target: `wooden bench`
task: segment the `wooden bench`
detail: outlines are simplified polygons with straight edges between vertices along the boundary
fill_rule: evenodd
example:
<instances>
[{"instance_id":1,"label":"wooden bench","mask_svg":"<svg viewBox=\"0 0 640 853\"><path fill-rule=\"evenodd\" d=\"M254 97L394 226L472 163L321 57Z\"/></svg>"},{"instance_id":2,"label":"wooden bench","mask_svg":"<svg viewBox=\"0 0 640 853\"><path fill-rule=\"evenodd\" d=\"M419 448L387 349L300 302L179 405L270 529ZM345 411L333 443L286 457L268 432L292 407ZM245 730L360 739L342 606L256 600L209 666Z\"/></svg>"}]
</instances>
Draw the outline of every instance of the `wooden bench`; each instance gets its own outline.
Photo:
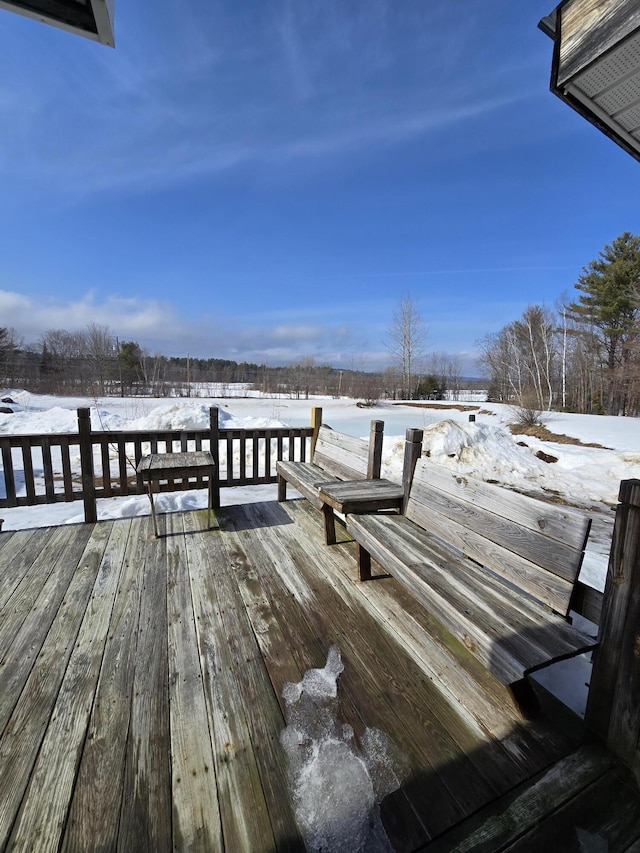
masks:
<instances>
[{"instance_id":1,"label":"wooden bench","mask_svg":"<svg viewBox=\"0 0 640 853\"><path fill-rule=\"evenodd\" d=\"M277 461L276 466L278 482L278 502L286 501L287 482L324 514L325 540L328 545L336 542L334 509L320 497L320 486L334 482L380 478L384 423L379 420L371 420L369 441L336 431L325 425L320 425L315 444L312 448L311 462L287 461Z\"/></svg>"},{"instance_id":2,"label":"wooden bench","mask_svg":"<svg viewBox=\"0 0 640 853\"><path fill-rule=\"evenodd\" d=\"M358 544L358 558L361 581L371 579L371 559L407 586L420 602L502 682L511 686L518 698L532 694L524 677L543 666L593 649L598 642L572 626L569 613L590 527L590 519L575 510L539 501L494 485L463 477L422 457L417 460L403 514L347 515L347 529Z\"/></svg>"}]
</instances>

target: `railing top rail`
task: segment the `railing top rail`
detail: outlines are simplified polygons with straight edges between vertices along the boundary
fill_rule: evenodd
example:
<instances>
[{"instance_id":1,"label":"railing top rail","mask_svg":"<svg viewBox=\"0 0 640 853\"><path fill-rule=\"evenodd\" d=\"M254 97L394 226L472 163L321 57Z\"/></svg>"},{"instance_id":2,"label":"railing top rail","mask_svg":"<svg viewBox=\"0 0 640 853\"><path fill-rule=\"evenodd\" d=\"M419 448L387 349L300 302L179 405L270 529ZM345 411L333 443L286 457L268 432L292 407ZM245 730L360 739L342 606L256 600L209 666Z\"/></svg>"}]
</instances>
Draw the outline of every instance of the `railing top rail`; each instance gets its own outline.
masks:
<instances>
[{"instance_id":1,"label":"railing top rail","mask_svg":"<svg viewBox=\"0 0 640 853\"><path fill-rule=\"evenodd\" d=\"M184 429L104 430L91 430L91 438L97 442L107 439L112 441L122 437L130 441L147 436L154 437L208 436L211 432L208 427ZM26 441L30 443L39 443L43 440L49 440L54 443L61 440L68 441L79 440L79 432L51 432L47 433L14 433L0 434L0 443L11 443L22 444ZM229 434L263 435L268 432L271 436L281 434L286 437L292 434L310 436L313 431L312 427L261 427L257 428L231 427L223 427L218 430L218 434L225 437Z\"/></svg>"}]
</instances>

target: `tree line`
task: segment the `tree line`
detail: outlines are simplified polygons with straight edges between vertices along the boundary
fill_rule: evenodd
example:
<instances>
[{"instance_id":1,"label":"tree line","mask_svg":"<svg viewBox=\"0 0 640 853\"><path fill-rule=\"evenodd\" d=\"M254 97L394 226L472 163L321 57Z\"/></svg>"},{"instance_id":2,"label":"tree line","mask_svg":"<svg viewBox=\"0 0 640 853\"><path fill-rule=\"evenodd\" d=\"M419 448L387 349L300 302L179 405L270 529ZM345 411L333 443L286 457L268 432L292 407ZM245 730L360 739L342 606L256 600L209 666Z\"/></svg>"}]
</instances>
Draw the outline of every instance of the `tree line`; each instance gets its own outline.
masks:
<instances>
[{"instance_id":1,"label":"tree line","mask_svg":"<svg viewBox=\"0 0 640 853\"><path fill-rule=\"evenodd\" d=\"M509 323L500 330L481 339L479 365L490 379L489 400L514 403L525 408L542 411L557 408L583 413L640 416L640 237L625 232L604 247L597 258L584 267L575 285L578 295L573 301L565 293L552 309L538 304L529 305L520 318Z\"/></svg>"},{"instance_id":2,"label":"tree line","mask_svg":"<svg viewBox=\"0 0 640 853\"><path fill-rule=\"evenodd\" d=\"M385 371L373 372L353 366L344 370L317 363L313 357L303 357L284 367L214 358L169 357L146 352L136 341L121 341L108 327L90 323L84 331L48 330L35 345L25 347L14 329L0 328L0 382L40 393L91 396L121 395L172 396L224 396L229 386L238 384L267 393L307 399L310 395L346 396L372 403L380 399L441 399L447 394L456 399L463 384L460 360L445 353L427 351L427 332L415 300L409 294L400 301L391 319L386 343L391 365ZM537 412L557 408L580 412L638 416L640 412L640 237L626 231L601 251L599 257L585 266L576 283L577 299L563 295L554 308L536 304L529 305L520 318L479 340L478 365L488 381L490 400L512 404Z\"/></svg>"},{"instance_id":3,"label":"tree line","mask_svg":"<svg viewBox=\"0 0 640 853\"><path fill-rule=\"evenodd\" d=\"M442 353L430 354L430 373L419 375L409 393L400 371L394 365L378 373L355 367L341 369L319 363L312 357L303 357L284 367L214 358L171 357L147 352L135 341L122 341L106 326L91 323L83 330L73 332L57 329L45 331L37 344L25 347L14 329L0 328L0 381L7 386L22 387L37 393L88 396L145 396L166 397L225 396L231 386L244 385L246 389L301 399L315 395L351 397L371 404L382 398L392 399L442 397L447 389L457 390L460 386L459 368Z\"/></svg>"}]
</instances>

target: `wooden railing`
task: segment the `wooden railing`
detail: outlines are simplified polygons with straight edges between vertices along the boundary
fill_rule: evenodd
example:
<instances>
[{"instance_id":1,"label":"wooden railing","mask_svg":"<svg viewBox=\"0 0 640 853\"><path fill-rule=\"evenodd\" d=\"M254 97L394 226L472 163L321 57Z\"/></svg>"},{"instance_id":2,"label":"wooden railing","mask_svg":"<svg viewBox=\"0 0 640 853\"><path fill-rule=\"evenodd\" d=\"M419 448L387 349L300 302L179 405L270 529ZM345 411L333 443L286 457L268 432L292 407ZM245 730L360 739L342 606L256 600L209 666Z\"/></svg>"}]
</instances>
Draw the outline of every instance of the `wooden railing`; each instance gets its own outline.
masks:
<instances>
[{"instance_id":1,"label":"wooden railing","mask_svg":"<svg viewBox=\"0 0 640 853\"><path fill-rule=\"evenodd\" d=\"M0 435L1 470L0 475L0 507L16 507L84 500L86 520L95 520L95 501L99 498L120 497L145 493L146 489L136 471L137 464L144 454L211 449L217 464L218 482L215 488L276 483L276 461L282 459L304 461L309 458L314 426L298 428L219 429L217 408L211 408L209 429L122 431L91 431L89 409L78 409L78 432L40 435ZM160 490L164 492L207 487L198 478L160 483ZM321 421L321 410L315 409L312 414L313 423Z\"/></svg>"}]
</instances>

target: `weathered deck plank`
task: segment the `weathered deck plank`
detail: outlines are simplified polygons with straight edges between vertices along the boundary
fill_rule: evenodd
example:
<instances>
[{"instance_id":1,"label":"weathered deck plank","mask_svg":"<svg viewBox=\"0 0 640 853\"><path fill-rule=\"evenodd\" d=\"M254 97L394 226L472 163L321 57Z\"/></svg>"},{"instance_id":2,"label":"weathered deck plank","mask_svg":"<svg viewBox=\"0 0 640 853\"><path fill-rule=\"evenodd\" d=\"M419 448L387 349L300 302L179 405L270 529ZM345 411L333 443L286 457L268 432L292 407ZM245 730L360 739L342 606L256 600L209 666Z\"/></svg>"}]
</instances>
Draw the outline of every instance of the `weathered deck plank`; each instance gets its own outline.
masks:
<instances>
[{"instance_id":1,"label":"weathered deck plank","mask_svg":"<svg viewBox=\"0 0 640 853\"><path fill-rule=\"evenodd\" d=\"M230 848L264 851L275 849L275 843L257 762L247 724L244 703L252 701L238 689L235 671L234 647L238 642L236 629L227 625L236 606L226 575L225 556L221 551L220 534L216 531L204 547L198 547L199 537L189 551L189 567L196 620L197 642L202 662L207 709L213 742L222 828L225 844ZM209 562L210 547L213 551L212 566Z\"/></svg>"},{"instance_id":2,"label":"weathered deck plank","mask_svg":"<svg viewBox=\"0 0 640 853\"><path fill-rule=\"evenodd\" d=\"M640 835L640 797L614 762L599 775L576 750L581 726L568 734L555 716L532 722L522 719L507 690L434 622L393 578L358 584L353 543L324 546L322 520L304 500L228 508L218 513L219 528L206 530L206 512L158 516L165 535L156 540L149 517L37 531L17 531L0 542L0 762L0 851L17 849L130 851L213 850L247 853L304 849L295 821L280 735L285 724L284 685L301 679L307 668L323 666L331 644L339 646L345 667L338 684L340 719L353 727L357 740L367 728L380 728L403 757L405 772L401 788L386 798L380 810L395 851L461 849L497 815L518 813L521 828L498 839L504 850L550 849L548 837L569 838L568 823L606 832L610 853L630 849ZM568 755L587 779L559 792L553 768ZM589 791L615 803L616 826L587 796Z\"/></svg>"},{"instance_id":3,"label":"weathered deck plank","mask_svg":"<svg viewBox=\"0 0 640 853\"><path fill-rule=\"evenodd\" d=\"M236 579L236 562L224 545L220 532L206 539L200 537L190 551L190 561L195 556L191 572L201 657L206 681L218 680L221 701L231 725L222 747L224 769L241 768L243 776L235 772L247 791L230 791L228 809L232 813L234 831L242 830L238 846L251 850L300 849L300 842L290 802L281 795L286 786L286 769L284 755L277 738L284 725L282 714L271 684L259 646L252 629ZM194 516L185 517L187 529L194 529ZM217 622L219 628L212 637L212 629ZM225 822L225 840L230 836ZM206 695L215 695L212 687ZM212 642L218 638L217 648Z\"/></svg>"},{"instance_id":4,"label":"weathered deck plank","mask_svg":"<svg viewBox=\"0 0 640 853\"><path fill-rule=\"evenodd\" d=\"M29 675L30 669L46 638L56 612L56 606L63 601L78 561L86 545L90 533L89 529L77 528L64 538L63 532L52 543L51 549L39 553L35 560L17 561L23 569L27 566L28 570L20 582L16 584L5 606L0 612L0 659L3 669L3 690L0 694L0 733L4 727ZM13 586L13 577L8 585Z\"/></svg>"},{"instance_id":5,"label":"weathered deck plank","mask_svg":"<svg viewBox=\"0 0 640 853\"><path fill-rule=\"evenodd\" d=\"M34 797L35 791L51 780L43 777L47 770L57 767L57 760L78 747L64 730L65 724L73 731L76 723L71 714L66 718L64 700L75 701L86 687L81 669L94 660L90 646L96 635L85 626L84 636L80 637L81 627L91 621L91 600L100 593L100 585L107 587L108 594L115 591L114 583L109 584L116 570L107 545L114 528L108 523L99 531L100 535L89 542L80 560L79 570L73 576L65 598L56 613L45 641L35 661L0 742L0 766L4 769L0 779L0 842L5 843L11 832L10 846L15 849L29 848L37 838L38 844L52 843L56 847L65 821L42 822L44 811L49 816L60 801L56 795L59 790L54 776L50 800L41 796ZM78 682L70 682L67 672L74 655ZM113 534L119 541L128 531L126 527ZM51 756L51 765L47 768L44 761L44 755ZM62 694L62 714L58 703ZM44 753L42 747L46 738L47 746ZM52 731L57 742L52 744Z\"/></svg>"},{"instance_id":6,"label":"weathered deck plank","mask_svg":"<svg viewBox=\"0 0 640 853\"><path fill-rule=\"evenodd\" d=\"M170 698L170 719L173 807L173 848L200 851L220 849L223 844L211 738L196 636L195 620L181 515L168 515L167 520L167 551L168 671Z\"/></svg>"},{"instance_id":7,"label":"weathered deck plank","mask_svg":"<svg viewBox=\"0 0 640 853\"><path fill-rule=\"evenodd\" d=\"M53 614L44 644L33 661L25 665L25 683L15 705L8 709L10 716L4 725L0 745L0 849L5 849L31 776L38 752L51 718L57 697L96 578L106 546L111 525L104 525L94 536L83 553L61 604ZM11 657L12 649L2 649L2 660L6 656L19 666L19 660ZM4 695L4 690L0 690L0 696Z\"/></svg>"},{"instance_id":8,"label":"weathered deck plank","mask_svg":"<svg viewBox=\"0 0 640 853\"><path fill-rule=\"evenodd\" d=\"M36 839L40 850L57 851L65 825L66 817L76 778L77 770L85 744L85 738L103 657L105 641L109 628L114 600L118 591L121 571L130 530L130 522L111 526L108 545L101 560L95 582L63 677L50 720L39 751L11 838L10 845L16 849L29 849Z\"/></svg>"},{"instance_id":9,"label":"weathered deck plank","mask_svg":"<svg viewBox=\"0 0 640 853\"><path fill-rule=\"evenodd\" d=\"M147 545L146 558L142 568L140 614L136 637L136 661L132 692L132 703L124 764L121 810L118 831L117 850L126 853L133 850L143 853L168 853L172 848L172 803L170 753L166 743L170 717L168 676L167 573L166 539L155 539L151 518L147 517L140 532ZM166 532L166 518L163 514L157 520L161 535Z\"/></svg>"},{"instance_id":10,"label":"weathered deck plank","mask_svg":"<svg viewBox=\"0 0 640 853\"><path fill-rule=\"evenodd\" d=\"M0 616L3 616L3 611L8 602L14 595L18 586L24 583L25 576L29 567L35 565L35 583L44 583L48 573L46 569L47 565L55 563L57 553L63 548L68 546L69 534L65 531L51 533L44 529L33 531L34 541L29 548L25 548L23 537L8 537L8 543L2 552L2 560L3 568L0 589ZM26 593L27 598L35 597L36 593L33 589ZM85 530L88 539L91 530Z\"/></svg>"},{"instance_id":11,"label":"weathered deck plank","mask_svg":"<svg viewBox=\"0 0 640 853\"><path fill-rule=\"evenodd\" d=\"M144 565L145 538L141 534L141 527L146 524L146 519L133 519L123 558L122 572L108 628L101 669L84 747L76 776L62 849L66 851L83 851L95 846L100 849L114 849L118 834L118 817L121 809L122 783L136 659L136 642L140 608L141 587L144 574L139 568Z\"/></svg>"}]
</instances>

